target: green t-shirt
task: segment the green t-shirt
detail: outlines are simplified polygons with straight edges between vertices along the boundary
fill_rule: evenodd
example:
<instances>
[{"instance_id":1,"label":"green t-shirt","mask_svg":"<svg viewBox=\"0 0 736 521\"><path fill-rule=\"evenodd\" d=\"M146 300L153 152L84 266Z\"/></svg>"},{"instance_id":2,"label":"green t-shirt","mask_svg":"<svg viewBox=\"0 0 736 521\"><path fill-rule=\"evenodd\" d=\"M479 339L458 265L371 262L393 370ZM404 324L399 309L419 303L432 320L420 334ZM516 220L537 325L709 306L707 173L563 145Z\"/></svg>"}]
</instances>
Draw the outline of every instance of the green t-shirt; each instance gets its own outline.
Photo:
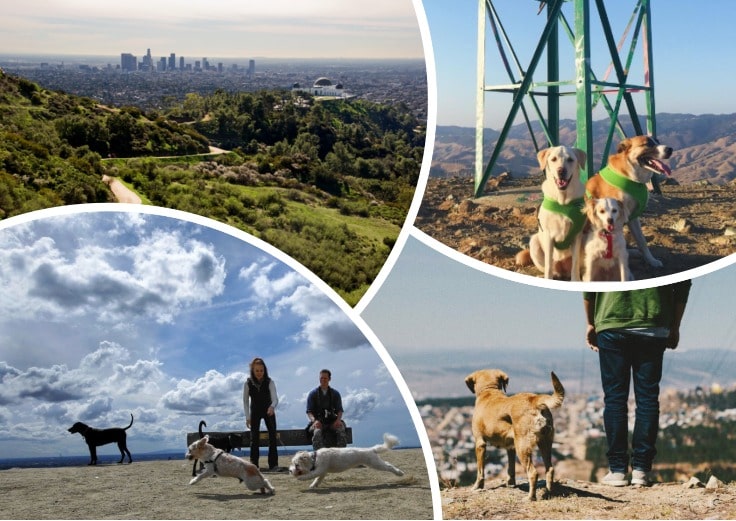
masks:
<instances>
[{"instance_id":1,"label":"green t-shirt","mask_svg":"<svg viewBox=\"0 0 736 521\"><path fill-rule=\"evenodd\" d=\"M675 318L676 303L686 304L691 286L691 281L687 280L669 285L651 288L618 292L604 292L600 293L584 292L584 299L588 301L594 301L594 325L597 332L612 329L641 328L670 328Z\"/></svg>"}]
</instances>

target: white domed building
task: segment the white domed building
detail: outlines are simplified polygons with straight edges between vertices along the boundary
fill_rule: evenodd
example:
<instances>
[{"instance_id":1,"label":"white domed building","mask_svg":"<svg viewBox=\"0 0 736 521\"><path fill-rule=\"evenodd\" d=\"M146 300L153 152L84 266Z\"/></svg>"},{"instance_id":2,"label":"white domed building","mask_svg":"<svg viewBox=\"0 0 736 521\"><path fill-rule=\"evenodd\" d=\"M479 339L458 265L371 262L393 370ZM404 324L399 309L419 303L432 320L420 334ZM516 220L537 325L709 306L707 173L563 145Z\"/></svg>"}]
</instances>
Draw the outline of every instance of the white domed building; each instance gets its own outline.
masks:
<instances>
[{"instance_id":1,"label":"white domed building","mask_svg":"<svg viewBox=\"0 0 736 521\"><path fill-rule=\"evenodd\" d=\"M314 81L313 86L308 88L302 87L297 83L293 84L292 91L303 92L307 92L316 97L335 98L348 98L353 96L345 91L342 84L333 84L331 80L325 77L321 77Z\"/></svg>"}]
</instances>

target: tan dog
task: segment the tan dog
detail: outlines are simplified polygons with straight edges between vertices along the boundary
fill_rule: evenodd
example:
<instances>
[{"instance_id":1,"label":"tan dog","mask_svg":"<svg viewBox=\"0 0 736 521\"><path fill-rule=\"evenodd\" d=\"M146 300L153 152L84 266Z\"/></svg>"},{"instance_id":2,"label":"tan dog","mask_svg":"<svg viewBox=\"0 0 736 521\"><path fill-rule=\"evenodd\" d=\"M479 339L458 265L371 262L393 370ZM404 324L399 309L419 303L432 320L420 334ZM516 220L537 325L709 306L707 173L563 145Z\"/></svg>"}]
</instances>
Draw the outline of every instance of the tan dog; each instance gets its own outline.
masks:
<instances>
[{"instance_id":1,"label":"tan dog","mask_svg":"<svg viewBox=\"0 0 736 521\"><path fill-rule=\"evenodd\" d=\"M586 154L581 150L565 146L557 146L539 151L537 156L540 167L544 172L545 179L541 186L544 198L538 213L539 229L530 239L529 254L531 260L547 279L579 280L579 266L578 257L581 231L584 223L584 218L581 214L584 192L584 187L580 178L580 168L585 164Z\"/></svg>"},{"instance_id":2,"label":"tan dog","mask_svg":"<svg viewBox=\"0 0 736 521\"><path fill-rule=\"evenodd\" d=\"M622 201L625 214L629 216L628 227L643 257L650 266L660 268L663 264L651 254L641 228L639 217L645 210L648 198L647 184L651 181L653 173L671 174L671 169L661 160L670 158L673 148L659 144L654 138L647 136L637 136L623 140L619 145L616 154L610 155L607 166L596 175L591 177L586 184L587 197L597 199L609 197Z\"/></svg>"},{"instance_id":3,"label":"tan dog","mask_svg":"<svg viewBox=\"0 0 736 521\"><path fill-rule=\"evenodd\" d=\"M496 369L483 369L468 375L465 380L466 385L476 396L472 425L477 463L477 478L473 488L481 490L484 486L484 462L487 442L508 451L508 486L515 486L515 456L518 455L521 465L526 471L529 482L529 500L536 500L536 490L538 474L533 461L534 446L538 446L543 460L546 472L546 490L551 494L553 485L554 475L551 459L551 455L554 432L553 418L550 409L561 407L564 397L564 388L553 371L551 375L554 393L550 395L523 393L507 396L505 392L509 379L503 371Z\"/></svg>"},{"instance_id":4,"label":"tan dog","mask_svg":"<svg viewBox=\"0 0 736 521\"><path fill-rule=\"evenodd\" d=\"M584 269L582 281L627 281L632 279L628 264L628 253L623 231L623 227L627 219L620 202L612 198L587 199L584 209L588 224L583 234L581 255Z\"/></svg>"}]
</instances>

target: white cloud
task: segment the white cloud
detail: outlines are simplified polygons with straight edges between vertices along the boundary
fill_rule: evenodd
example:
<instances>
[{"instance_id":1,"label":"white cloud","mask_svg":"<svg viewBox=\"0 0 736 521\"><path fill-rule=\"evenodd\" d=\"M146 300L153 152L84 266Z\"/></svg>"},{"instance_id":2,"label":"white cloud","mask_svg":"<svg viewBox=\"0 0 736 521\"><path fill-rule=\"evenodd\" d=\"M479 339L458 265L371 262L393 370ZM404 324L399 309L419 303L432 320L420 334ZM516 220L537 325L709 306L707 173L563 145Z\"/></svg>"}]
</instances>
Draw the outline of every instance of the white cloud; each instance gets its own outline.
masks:
<instances>
[{"instance_id":1,"label":"white cloud","mask_svg":"<svg viewBox=\"0 0 736 521\"><path fill-rule=\"evenodd\" d=\"M123 246L93 244L80 246L66 252L65 246L48 237L22 242L14 231L3 239L5 247L0 250L0 285L9 297L0 301L0 311L7 317L31 319L38 317L61 321L76 317L89 316L92 320L112 324L126 323L131 317L151 317L160 323L170 323L184 308L209 302L224 291L225 261L216 254L212 245L183 237L180 233L156 231L131 245Z\"/></svg>"},{"instance_id":2,"label":"white cloud","mask_svg":"<svg viewBox=\"0 0 736 521\"><path fill-rule=\"evenodd\" d=\"M184 379L177 383L176 388L163 394L160 401L164 408L174 410L188 414L225 414L238 404L238 397L242 395L243 385L248 375L237 371L226 376L215 370L208 370L203 376L193 381Z\"/></svg>"}]
</instances>

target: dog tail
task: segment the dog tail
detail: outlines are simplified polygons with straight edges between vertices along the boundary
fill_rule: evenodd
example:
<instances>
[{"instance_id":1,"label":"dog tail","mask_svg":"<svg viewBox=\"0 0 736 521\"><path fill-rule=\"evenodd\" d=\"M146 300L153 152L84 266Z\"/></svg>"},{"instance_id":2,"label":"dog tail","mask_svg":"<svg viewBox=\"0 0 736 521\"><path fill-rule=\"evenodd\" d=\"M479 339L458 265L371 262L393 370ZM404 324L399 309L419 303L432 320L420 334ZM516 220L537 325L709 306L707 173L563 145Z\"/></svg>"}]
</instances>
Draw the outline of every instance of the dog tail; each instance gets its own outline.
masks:
<instances>
[{"instance_id":1,"label":"dog tail","mask_svg":"<svg viewBox=\"0 0 736 521\"><path fill-rule=\"evenodd\" d=\"M515 257L515 262L517 266L530 266L533 264L531 256L529 249L525 249L518 252Z\"/></svg>"},{"instance_id":2,"label":"dog tail","mask_svg":"<svg viewBox=\"0 0 736 521\"><path fill-rule=\"evenodd\" d=\"M554 391L552 395L548 395L544 396L542 403L550 409L554 409L559 407L562 405L565 395L565 391L563 386L558 378L553 371L551 372L552 383Z\"/></svg>"},{"instance_id":3,"label":"dog tail","mask_svg":"<svg viewBox=\"0 0 736 521\"><path fill-rule=\"evenodd\" d=\"M133 414L131 412L131 420L130 424L126 427L123 429L125 430L129 429L132 425L134 420Z\"/></svg>"},{"instance_id":4,"label":"dog tail","mask_svg":"<svg viewBox=\"0 0 736 521\"><path fill-rule=\"evenodd\" d=\"M372 448L376 452L383 452L391 449L399 444L399 439L395 436L388 433L384 433L383 437L384 443L376 445Z\"/></svg>"},{"instance_id":5,"label":"dog tail","mask_svg":"<svg viewBox=\"0 0 736 521\"><path fill-rule=\"evenodd\" d=\"M204 436L204 434L202 430L202 428L207 426L206 422L203 420L199 422L198 430L200 439Z\"/></svg>"}]
</instances>

